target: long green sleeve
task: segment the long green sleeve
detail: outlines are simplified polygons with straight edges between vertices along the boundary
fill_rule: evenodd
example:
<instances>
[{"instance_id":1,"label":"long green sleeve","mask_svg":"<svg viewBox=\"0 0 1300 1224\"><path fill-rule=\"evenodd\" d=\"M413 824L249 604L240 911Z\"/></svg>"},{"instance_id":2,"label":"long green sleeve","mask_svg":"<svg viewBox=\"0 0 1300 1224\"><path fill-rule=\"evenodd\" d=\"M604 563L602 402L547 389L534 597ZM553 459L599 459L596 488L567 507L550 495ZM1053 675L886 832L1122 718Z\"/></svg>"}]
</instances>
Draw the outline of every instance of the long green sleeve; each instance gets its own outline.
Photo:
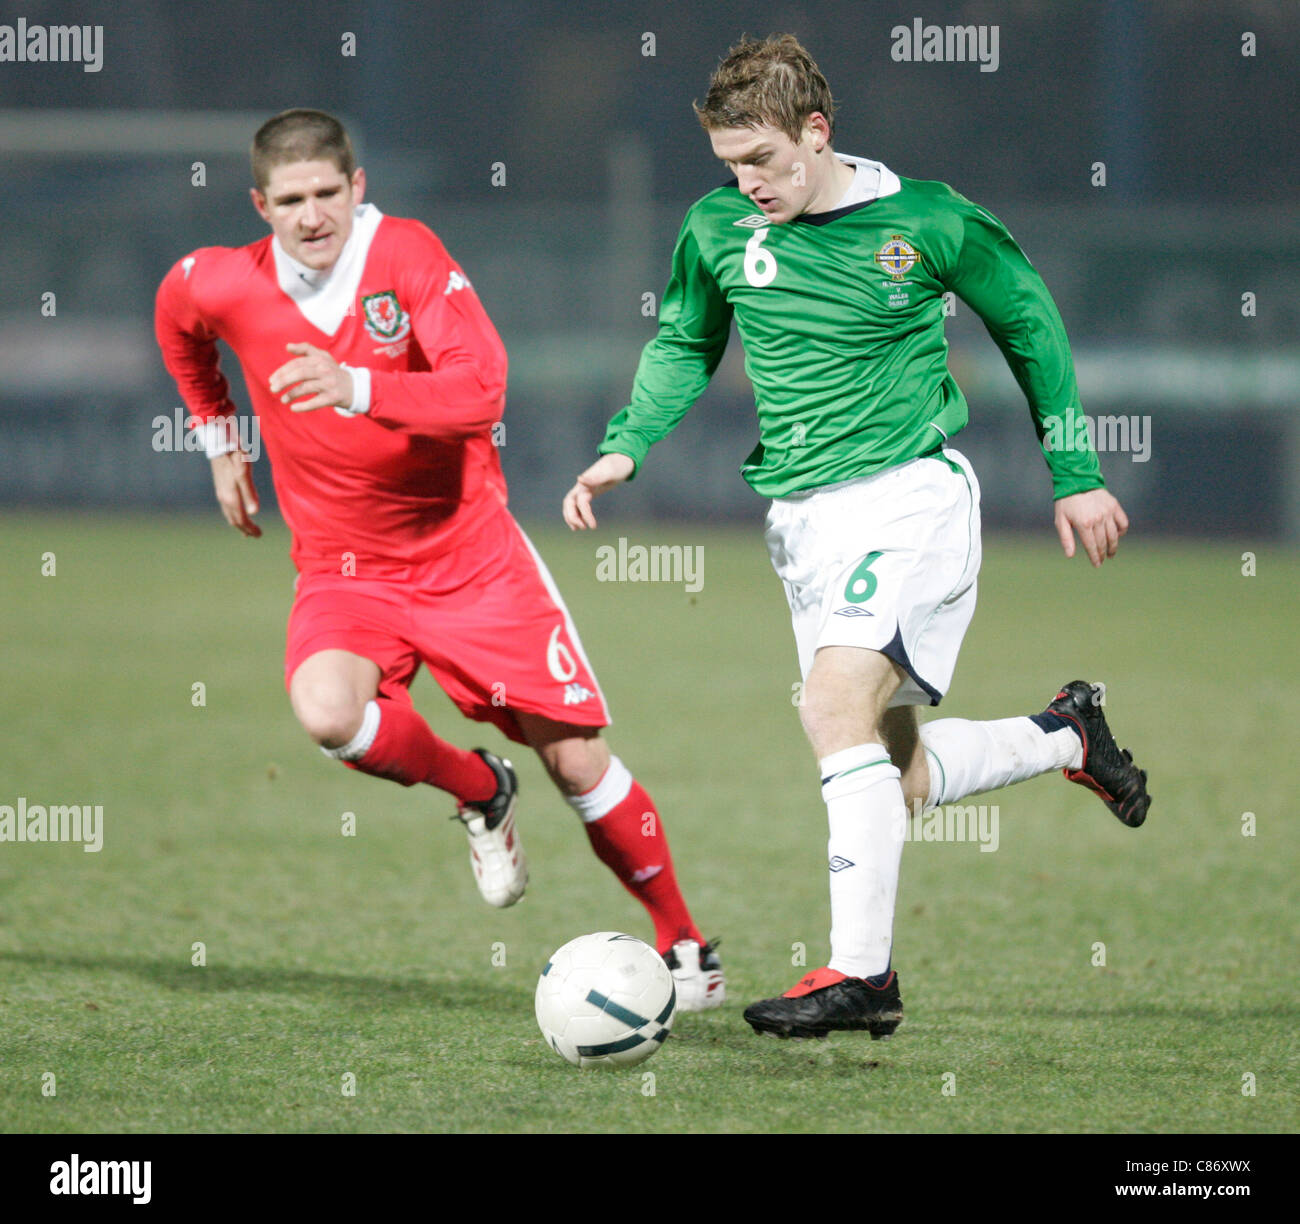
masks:
<instances>
[{"instance_id":1,"label":"long green sleeve","mask_svg":"<svg viewBox=\"0 0 1300 1224\"><path fill-rule=\"evenodd\" d=\"M1069 344L1060 314L1041 277L1004 226L989 212L954 193L962 225L960 246L949 266L937 269L938 278L980 316L1026 397L1039 441L1051 472L1055 498L1104 486L1098 458L1086 431Z\"/></svg>"},{"instance_id":2,"label":"long green sleeve","mask_svg":"<svg viewBox=\"0 0 1300 1224\"><path fill-rule=\"evenodd\" d=\"M651 446L672 431L703 391L721 359L728 340L732 310L704 263L693 230L694 208L685 217L673 255L671 276L663 298L657 335L645 346L638 366L629 405L611 420L598 452L627 454L639 468Z\"/></svg>"}]
</instances>

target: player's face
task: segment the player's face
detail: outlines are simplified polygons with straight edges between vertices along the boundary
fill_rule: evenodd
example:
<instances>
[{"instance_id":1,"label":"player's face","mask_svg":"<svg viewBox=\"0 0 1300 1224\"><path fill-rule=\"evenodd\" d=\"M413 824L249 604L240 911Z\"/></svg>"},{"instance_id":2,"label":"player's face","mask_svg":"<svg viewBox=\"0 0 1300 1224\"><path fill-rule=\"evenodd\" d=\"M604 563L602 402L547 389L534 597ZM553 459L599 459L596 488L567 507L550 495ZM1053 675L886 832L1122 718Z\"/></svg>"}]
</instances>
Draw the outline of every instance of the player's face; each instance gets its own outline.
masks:
<instances>
[{"instance_id":1,"label":"player's face","mask_svg":"<svg viewBox=\"0 0 1300 1224\"><path fill-rule=\"evenodd\" d=\"M351 232L355 207L363 201L365 183L364 170L357 168L350 180L330 159L281 164L272 169L266 191L252 190L253 203L289 255L315 271L327 270L336 262Z\"/></svg>"},{"instance_id":2,"label":"player's face","mask_svg":"<svg viewBox=\"0 0 1300 1224\"><path fill-rule=\"evenodd\" d=\"M821 187L821 160L817 155L826 142L817 124L805 127L797 144L783 132L770 126L713 128L709 132L713 152L737 178L739 190L752 201L772 224L786 224L807 210Z\"/></svg>"}]
</instances>

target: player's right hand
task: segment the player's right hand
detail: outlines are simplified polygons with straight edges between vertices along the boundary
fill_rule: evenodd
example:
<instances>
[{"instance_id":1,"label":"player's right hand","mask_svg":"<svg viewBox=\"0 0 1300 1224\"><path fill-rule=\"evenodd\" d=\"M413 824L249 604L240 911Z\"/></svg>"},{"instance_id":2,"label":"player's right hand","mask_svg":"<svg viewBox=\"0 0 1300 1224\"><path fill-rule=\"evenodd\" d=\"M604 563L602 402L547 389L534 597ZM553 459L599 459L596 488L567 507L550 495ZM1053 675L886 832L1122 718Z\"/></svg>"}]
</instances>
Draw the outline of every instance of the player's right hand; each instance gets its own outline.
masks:
<instances>
[{"instance_id":1,"label":"player's right hand","mask_svg":"<svg viewBox=\"0 0 1300 1224\"><path fill-rule=\"evenodd\" d=\"M596 527L596 521L591 509L591 503L594 497L606 492L630 478L635 471L635 463L629 456L618 453L610 453L604 455L594 464L578 476L575 484L563 499L562 510L564 521L573 531Z\"/></svg>"},{"instance_id":2,"label":"player's right hand","mask_svg":"<svg viewBox=\"0 0 1300 1224\"><path fill-rule=\"evenodd\" d=\"M249 517L259 511L258 500L252 477L252 465L245 453L238 449L215 457L211 461L214 485L218 502L226 521L246 536L255 538L262 536L262 529Z\"/></svg>"}]
</instances>

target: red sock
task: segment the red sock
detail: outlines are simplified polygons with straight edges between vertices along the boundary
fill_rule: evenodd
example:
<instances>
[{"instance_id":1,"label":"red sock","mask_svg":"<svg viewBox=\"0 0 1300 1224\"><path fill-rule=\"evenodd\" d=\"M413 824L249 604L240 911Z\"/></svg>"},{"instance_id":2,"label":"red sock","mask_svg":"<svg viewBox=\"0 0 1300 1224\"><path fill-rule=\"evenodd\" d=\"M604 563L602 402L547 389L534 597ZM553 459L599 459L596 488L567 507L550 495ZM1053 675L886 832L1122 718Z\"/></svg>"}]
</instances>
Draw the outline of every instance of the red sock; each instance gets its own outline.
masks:
<instances>
[{"instance_id":1,"label":"red sock","mask_svg":"<svg viewBox=\"0 0 1300 1224\"><path fill-rule=\"evenodd\" d=\"M661 820L651 798L616 757L596 787L569 800L582 817L593 851L647 910L654 924L657 951L667 952L676 940L689 939L705 942L694 923L678 887L667 840Z\"/></svg>"},{"instance_id":2,"label":"red sock","mask_svg":"<svg viewBox=\"0 0 1300 1224\"><path fill-rule=\"evenodd\" d=\"M414 708L407 703L380 697L374 702L379 712L378 727L371 742L360 759L344 761L348 766L368 774L397 782L405 786L425 783L449 792L461 802L490 799L497 790L496 778L489 766L476 753L461 749L437 737Z\"/></svg>"}]
</instances>

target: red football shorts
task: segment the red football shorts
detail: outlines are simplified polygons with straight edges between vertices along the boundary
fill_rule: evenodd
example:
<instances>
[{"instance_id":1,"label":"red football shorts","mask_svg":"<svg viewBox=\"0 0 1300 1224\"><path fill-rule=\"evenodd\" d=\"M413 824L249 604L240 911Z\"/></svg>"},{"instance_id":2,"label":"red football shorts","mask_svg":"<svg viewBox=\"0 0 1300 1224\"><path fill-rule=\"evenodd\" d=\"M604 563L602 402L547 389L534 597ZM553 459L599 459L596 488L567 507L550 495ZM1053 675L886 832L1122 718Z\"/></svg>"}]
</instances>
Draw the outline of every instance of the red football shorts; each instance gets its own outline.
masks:
<instances>
[{"instance_id":1,"label":"red football shorts","mask_svg":"<svg viewBox=\"0 0 1300 1224\"><path fill-rule=\"evenodd\" d=\"M455 551L421 565L370 567L359 560L356 575L319 571L300 574L288 625L285 673L286 688L299 665L321 649L342 649L370 659L381 668L380 696L410 702L408 689L422 662L442 689L469 719L493 722L513 741L526 742L516 715L530 712L564 724L601 727L610 724L609 711L561 596L541 558L508 511L503 510Z\"/></svg>"}]
</instances>

